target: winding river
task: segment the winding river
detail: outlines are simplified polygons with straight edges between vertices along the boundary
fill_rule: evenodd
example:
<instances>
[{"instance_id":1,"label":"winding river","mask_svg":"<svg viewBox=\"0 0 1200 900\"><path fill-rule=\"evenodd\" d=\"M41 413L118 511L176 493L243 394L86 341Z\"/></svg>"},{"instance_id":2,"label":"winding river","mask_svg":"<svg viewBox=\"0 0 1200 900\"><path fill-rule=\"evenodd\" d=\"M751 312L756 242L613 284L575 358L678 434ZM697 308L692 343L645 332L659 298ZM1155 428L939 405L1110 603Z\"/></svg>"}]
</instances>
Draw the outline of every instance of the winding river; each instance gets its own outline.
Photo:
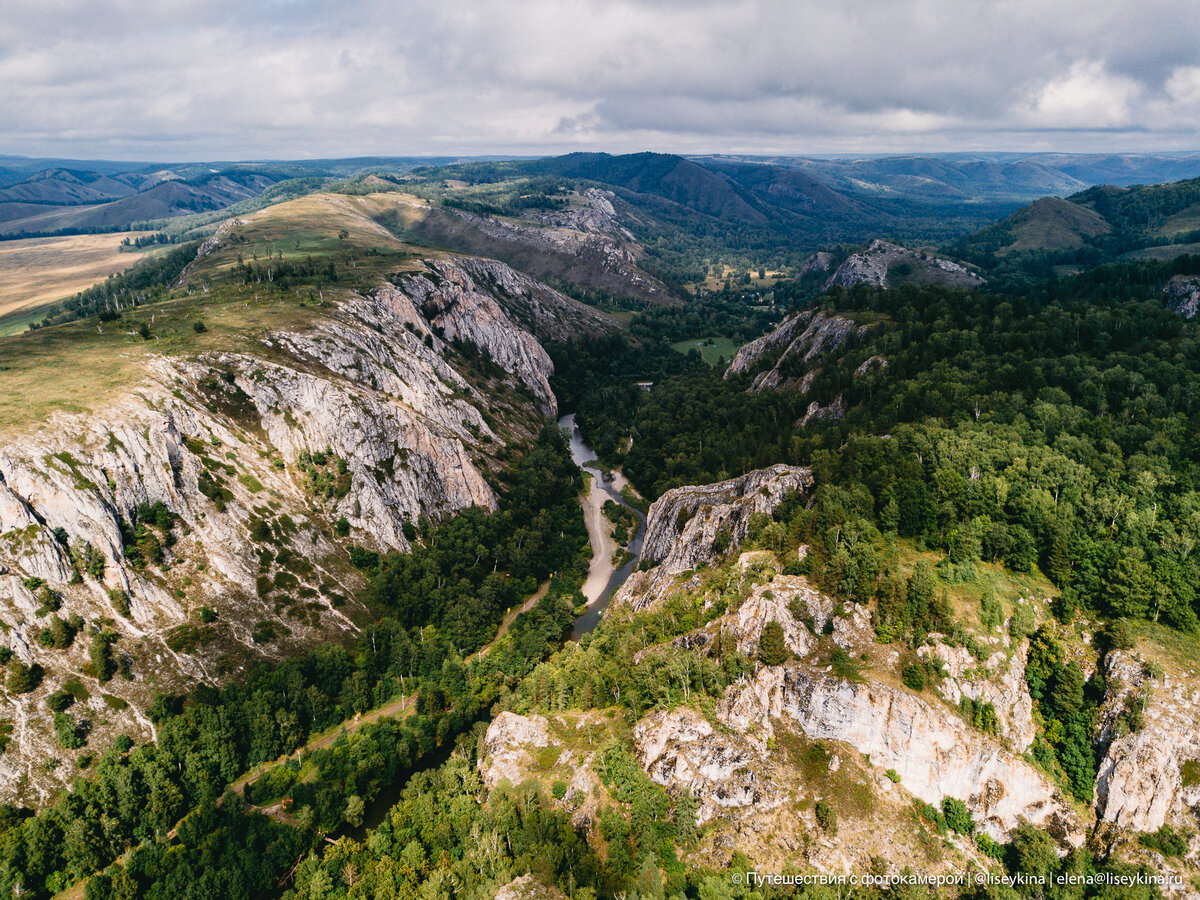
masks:
<instances>
[{"instance_id":1,"label":"winding river","mask_svg":"<svg viewBox=\"0 0 1200 900\"><path fill-rule=\"evenodd\" d=\"M631 573L641 548L645 527L645 517L620 495L620 490L629 483L620 473L605 473L598 467L596 454L582 441L573 413L559 419L559 426L568 433L571 455L574 462L591 475L588 493L580 498L593 555L582 591L587 601L584 612L576 618L572 628L571 639L576 640L595 629L615 592ZM334 833L364 840L369 831L380 825L400 797L406 778L384 787L368 805L363 823L357 826L344 825ZM611 524L602 511L604 502L609 499L631 510L637 518L637 529L628 547L634 558L618 568L615 564L618 549L611 535ZM455 746L453 740L422 758L421 769L438 766L447 759ZM267 892L268 896L279 897L280 892Z\"/></svg>"},{"instance_id":2,"label":"winding river","mask_svg":"<svg viewBox=\"0 0 1200 900\"><path fill-rule=\"evenodd\" d=\"M568 435L571 456L576 465L591 475L589 492L580 499L593 553L587 577L581 590L588 603L585 610L575 621L571 636L574 641L594 629L615 592L631 573L640 552L645 526L645 517L626 502L619 492L629 483L620 472L605 472L598 467L596 454L584 443L573 413L560 418L559 425ZM634 558L618 568L615 564L618 549L610 534L610 524L602 510L604 502L610 499L633 512L637 519L637 529L628 547Z\"/></svg>"}]
</instances>

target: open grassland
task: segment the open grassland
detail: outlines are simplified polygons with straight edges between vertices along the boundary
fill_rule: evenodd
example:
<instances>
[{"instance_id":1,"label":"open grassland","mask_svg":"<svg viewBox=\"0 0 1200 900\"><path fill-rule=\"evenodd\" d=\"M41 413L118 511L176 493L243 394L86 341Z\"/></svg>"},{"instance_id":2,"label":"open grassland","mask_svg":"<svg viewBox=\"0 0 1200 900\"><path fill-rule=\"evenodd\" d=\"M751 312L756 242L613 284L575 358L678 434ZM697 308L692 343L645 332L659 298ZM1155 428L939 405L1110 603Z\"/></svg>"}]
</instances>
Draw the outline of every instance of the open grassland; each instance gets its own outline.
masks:
<instances>
[{"instance_id":1,"label":"open grassland","mask_svg":"<svg viewBox=\"0 0 1200 900\"><path fill-rule=\"evenodd\" d=\"M30 311L79 292L113 274L125 271L145 255L164 248L160 247L147 251L121 251L121 242L127 238L135 238L141 233L124 232L109 234L37 238L0 242L0 334L23 329L34 319L27 315ZM24 311L26 316L13 316Z\"/></svg>"},{"instance_id":2,"label":"open grassland","mask_svg":"<svg viewBox=\"0 0 1200 900\"><path fill-rule=\"evenodd\" d=\"M10 435L43 422L55 412L80 413L96 410L144 379L148 363L154 355L185 356L211 351L236 351L253 348L256 355L264 355L262 338L271 331L302 329L328 313L331 306L352 291L371 288L387 275L417 266L420 260L435 254L406 245L377 221L407 204L424 204L393 193L357 197L326 194L311 195L272 206L235 228L219 250L195 264L171 299L129 310L119 321L101 323L94 317L31 332L11 334L0 343L0 434ZM243 283L236 259L261 268L282 256L284 261L309 258L336 266L337 279L320 284ZM83 240L109 239L114 249L125 235L89 236ZM141 324L148 326L149 339L138 334ZM198 320L207 327L202 333L194 329ZM126 252L130 264L141 255Z\"/></svg>"},{"instance_id":3,"label":"open grassland","mask_svg":"<svg viewBox=\"0 0 1200 900\"><path fill-rule=\"evenodd\" d=\"M1016 572L998 563L975 561L970 566L974 573L960 572L961 579L950 577L950 571L938 568L945 556L938 551L917 550L912 539L901 539L897 542L894 559L890 560L905 577L910 576L918 562L926 562L938 576L937 593L944 591L952 606L956 617L974 630L981 632L987 631L980 622L981 600L985 594L992 593L1004 606L1006 616L1010 614L1018 599L1032 600L1038 608L1044 611L1049 600L1061 593L1037 568L1025 573Z\"/></svg>"},{"instance_id":4,"label":"open grassland","mask_svg":"<svg viewBox=\"0 0 1200 900\"><path fill-rule=\"evenodd\" d=\"M743 344L727 337L712 337L714 338L693 339L677 342L671 345L672 349L685 355L693 349L698 350L705 362L714 367L723 358L726 363L730 362Z\"/></svg>"},{"instance_id":5,"label":"open grassland","mask_svg":"<svg viewBox=\"0 0 1200 900\"><path fill-rule=\"evenodd\" d=\"M272 257L289 261L334 259L339 268L359 273L374 270L392 272L412 264L418 254L423 258L438 255L429 251L418 251L399 238L393 231L426 214L424 202L404 194L386 193L357 196L323 193L309 195L272 206L247 218L244 223L233 227L217 252L194 265L191 271L193 280L232 269L240 259L250 265L260 265Z\"/></svg>"},{"instance_id":6,"label":"open grassland","mask_svg":"<svg viewBox=\"0 0 1200 900\"><path fill-rule=\"evenodd\" d=\"M120 321L100 324L93 318L4 338L0 360L0 434L8 435L42 423L55 412L82 413L98 409L143 380L153 355L180 356L210 351L234 351L258 345L268 331L304 328L324 311L293 296L262 292L260 300L244 295L243 291L217 290L209 294L195 294L136 309ZM150 330L150 337L144 340L137 331L144 322ZM207 330L199 334L193 329L195 321L204 321Z\"/></svg>"},{"instance_id":7,"label":"open grassland","mask_svg":"<svg viewBox=\"0 0 1200 900\"><path fill-rule=\"evenodd\" d=\"M1169 244L1144 248L1128 252L1120 257L1121 260L1137 260L1170 261L1181 255L1191 255L1200 254L1200 243L1185 243L1181 244Z\"/></svg>"}]
</instances>

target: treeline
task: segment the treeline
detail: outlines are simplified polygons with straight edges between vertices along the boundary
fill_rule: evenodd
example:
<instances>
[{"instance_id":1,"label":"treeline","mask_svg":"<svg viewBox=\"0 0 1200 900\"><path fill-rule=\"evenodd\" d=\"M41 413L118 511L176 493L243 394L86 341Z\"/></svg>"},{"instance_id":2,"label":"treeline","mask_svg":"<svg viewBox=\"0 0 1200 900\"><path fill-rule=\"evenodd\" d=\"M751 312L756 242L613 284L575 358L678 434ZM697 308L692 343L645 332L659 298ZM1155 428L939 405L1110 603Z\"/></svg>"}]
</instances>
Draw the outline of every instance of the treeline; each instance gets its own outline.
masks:
<instances>
[{"instance_id":1,"label":"treeline","mask_svg":"<svg viewBox=\"0 0 1200 900\"><path fill-rule=\"evenodd\" d=\"M558 428L547 424L534 446L504 479L501 510L492 514L477 508L465 510L429 535L424 544L405 554L390 553L377 562L368 557L364 563L377 566L366 599L406 626L435 623L465 654L483 645L491 637L502 614L554 573L568 571L587 545L587 536L577 499L583 483Z\"/></svg>"},{"instance_id":2,"label":"treeline","mask_svg":"<svg viewBox=\"0 0 1200 900\"><path fill-rule=\"evenodd\" d=\"M655 342L674 342L687 339L724 336L744 344L768 331L783 317L784 310L749 302L740 296L741 292L723 293L693 299L677 306L655 306L647 308L631 322L631 332L636 336Z\"/></svg>"},{"instance_id":3,"label":"treeline","mask_svg":"<svg viewBox=\"0 0 1200 900\"><path fill-rule=\"evenodd\" d=\"M492 898L501 886L526 873L574 898L642 897L711 900L799 898L877 900L887 897L933 897L918 891L798 886L781 895L769 888L744 886L751 861L736 851L726 867L695 859L697 800L687 791L669 793L649 779L622 737L645 711L711 701L732 681L750 671L751 662L731 644L695 648L672 645L672 639L704 624L744 596L743 574L729 567L706 572L700 594L717 605L677 596L659 611L609 616L600 629L538 665L504 704L516 712L552 715L563 710L605 710L574 730L585 741L605 790L590 815L606 851L599 854L571 820L583 797L561 780L545 788L535 769L528 781L516 786L501 783L485 796L475 761L482 748L483 726L479 725L440 768L412 776L380 826L360 841L343 839L320 855L310 855L297 867L290 897L406 897L451 890L465 900ZM953 830L972 840L1008 874L1028 876L1013 887L997 884L965 887L963 900L1041 900L1044 884L1058 884L1053 895L1060 900L1079 900L1115 896L1104 884L1105 877L1145 875L1147 870L1111 860L1101 862L1081 847L1060 858L1053 838L1027 822L1019 825L1006 845L979 834L964 803L948 796L940 810L927 805L918 813L940 837ZM816 804L818 828L836 832L839 798L831 797ZM1161 896L1155 887L1123 889L1120 896L1147 900ZM553 763L537 762L549 782ZM1084 885L1085 875L1101 876Z\"/></svg>"},{"instance_id":4,"label":"treeline","mask_svg":"<svg viewBox=\"0 0 1200 900\"><path fill-rule=\"evenodd\" d=\"M944 551L954 565L997 560L1020 572L1039 566L1062 590L1063 603L1114 617L1147 618L1187 630L1196 629L1200 558L1192 551L1200 527L1200 335L1195 326L1148 298L1171 272L1191 269L1193 261L1099 269L1051 302L926 286L832 292L825 301L832 311L877 322L860 342L818 361L808 393L746 393L744 379L723 380L710 370L678 373L643 393L612 379L595 378L580 392L578 420L595 447L623 466L637 488L651 498L678 484L712 482L773 462L811 463L822 485L837 486L857 513L883 533L916 539L919 546ZM830 406L840 397L846 408L844 417L797 427L809 402ZM887 359L888 366L857 371L872 355Z\"/></svg>"},{"instance_id":5,"label":"treeline","mask_svg":"<svg viewBox=\"0 0 1200 900\"><path fill-rule=\"evenodd\" d=\"M63 323L98 314L103 318L116 319L123 311L166 298L170 287L196 255L200 242L190 242L175 246L163 253L142 259L126 272L112 276L53 307L51 312L40 323L31 325L31 329Z\"/></svg>"}]
</instances>

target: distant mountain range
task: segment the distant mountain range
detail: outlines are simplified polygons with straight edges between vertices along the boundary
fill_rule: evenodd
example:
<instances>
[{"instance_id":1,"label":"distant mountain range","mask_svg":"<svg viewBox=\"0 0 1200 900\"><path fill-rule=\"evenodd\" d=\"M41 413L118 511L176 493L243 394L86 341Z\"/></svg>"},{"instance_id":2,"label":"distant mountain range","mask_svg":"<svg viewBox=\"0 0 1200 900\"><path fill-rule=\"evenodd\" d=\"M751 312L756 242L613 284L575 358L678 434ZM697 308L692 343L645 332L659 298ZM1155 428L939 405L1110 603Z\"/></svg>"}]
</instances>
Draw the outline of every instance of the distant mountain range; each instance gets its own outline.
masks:
<instances>
[{"instance_id":1,"label":"distant mountain range","mask_svg":"<svg viewBox=\"0 0 1200 900\"><path fill-rule=\"evenodd\" d=\"M1200 153L1084 155L1060 154L959 154L847 158L826 158L574 153L537 159L370 157L336 160L229 162L173 164L0 157L0 238L122 230L138 224L160 228L166 220L197 213L207 214L187 226L208 224L235 203L230 215L285 197L328 188L336 182L376 173L414 183L447 185L450 205L455 184L477 185L538 178L590 183L612 191L631 217L667 241L659 268L665 276L684 275L670 248L710 242L720 233L722 246L782 258L791 253L883 237L913 245L959 244L956 250L978 264L988 266L987 255L1015 249L1090 250L1102 242L1106 252L1124 252L1176 239L1184 219L1163 225L1163 235L1153 236L1141 225L1137 239L1126 239L1129 225L1107 221L1125 201L1084 193L1100 184L1116 188L1200 177ZM976 231L1015 213L999 231L974 236ZM1017 213L1021 204L1049 196L1038 205ZM1108 238L1115 226L1126 238Z\"/></svg>"}]
</instances>

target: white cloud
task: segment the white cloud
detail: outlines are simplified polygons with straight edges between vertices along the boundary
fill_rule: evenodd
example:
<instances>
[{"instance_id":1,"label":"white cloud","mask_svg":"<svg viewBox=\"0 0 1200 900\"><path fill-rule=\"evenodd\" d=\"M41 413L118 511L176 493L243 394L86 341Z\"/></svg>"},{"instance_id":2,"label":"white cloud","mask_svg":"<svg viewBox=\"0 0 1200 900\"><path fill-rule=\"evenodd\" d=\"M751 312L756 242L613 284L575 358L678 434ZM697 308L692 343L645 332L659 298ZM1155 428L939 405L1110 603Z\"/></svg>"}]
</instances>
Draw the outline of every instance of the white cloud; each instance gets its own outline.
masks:
<instances>
[{"instance_id":1,"label":"white cloud","mask_svg":"<svg viewBox=\"0 0 1200 900\"><path fill-rule=\"evenodd\" d=\"M1030 123L1051 129L1109 129L1127 127L1133 123L1133 108L1143 88L1132 79L1110 74L1100 61L1079 61L1072 65L1067 73L1048 82L1037 91L1028 116Z\"/></svg>"},{"instance_id":2,"label":"white cloud","mask_svg":"<svg viewBox=\"0 0 1200 900\"><path fill-rule=\"evenodd\" d=\"M1030 147L1054 140L1063 149L1114 148L1114 129L1130 147L1200 146L1200 18L1179 16L1174 0L1010 1L970 5L954 0L847 0L835 4L778 0L460 0L456 2L348 0L335 6L318 0L165 0L149 6L132 0L47 0L0 20L0 153L177 158L560 151L579 148L794 152Z\"/></svg>"}]
</instances>

